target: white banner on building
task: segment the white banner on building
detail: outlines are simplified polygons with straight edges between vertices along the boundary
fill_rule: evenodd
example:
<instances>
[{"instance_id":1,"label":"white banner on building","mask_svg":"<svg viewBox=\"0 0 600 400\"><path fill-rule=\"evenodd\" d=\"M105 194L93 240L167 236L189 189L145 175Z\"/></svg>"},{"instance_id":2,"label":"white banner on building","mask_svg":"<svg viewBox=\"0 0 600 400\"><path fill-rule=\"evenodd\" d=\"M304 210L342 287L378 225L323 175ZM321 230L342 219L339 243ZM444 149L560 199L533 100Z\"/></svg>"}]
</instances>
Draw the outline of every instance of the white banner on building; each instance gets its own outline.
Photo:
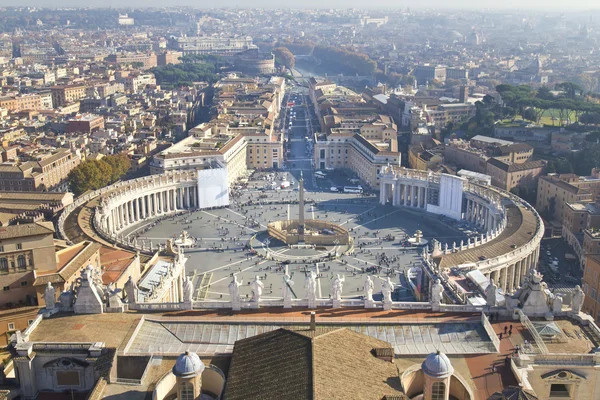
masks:
<instances>
[{"instance_id":1,"label":"white banner on building","mask_svg":"<svg viewBox=\"0 0 600 400\"><path fill-rule=\"evenodd\" d=\"M215 169L198 170L198 204L200 209L229 206L229 200L227 172L226 168L219 168Z\"/></svg>"}]
</instances>

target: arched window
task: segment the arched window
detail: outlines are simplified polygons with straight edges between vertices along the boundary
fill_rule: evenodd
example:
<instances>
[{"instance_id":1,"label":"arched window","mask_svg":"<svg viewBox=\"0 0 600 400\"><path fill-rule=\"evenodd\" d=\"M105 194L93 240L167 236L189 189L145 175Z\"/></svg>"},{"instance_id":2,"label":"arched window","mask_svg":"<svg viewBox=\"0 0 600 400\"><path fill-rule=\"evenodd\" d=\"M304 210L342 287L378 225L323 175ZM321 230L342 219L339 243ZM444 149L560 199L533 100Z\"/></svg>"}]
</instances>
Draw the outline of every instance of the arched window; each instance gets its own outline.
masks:
<instances>
[{"instance_id":1,"label":"arched window","mask_svg":"<svg viewBox=\"0 0 600 400\"><path fill-rule=\"evenodd\" d=\"M23 255L19 255L17 258L17 264L18 268L26 268L26 263L25 256Z\"/></svg>"},{"instance_id":2,"label":"arched window","mask_svg":"<svg viewBox=\"0 0 600 400\"><path fill-rule=\"evenodd\" d=\"M434 382L432 386L431 400L445 400L445 384L442 382Z\"/></svg>"},{"instance_id":3,"label":"arched window","mask_svg":"<svg viewBox=\"0 0 600 400\"><path fill-rule=\"evenodd\" d=\"M3 272L7 272L8 270L8 262L6 258L2 257L1 259L0 257L0 271Z\"/></svg>"},{"instance_id":4,"label":"arched window","mask_svg":"<svg viewBox=\"0 0 600 400\"><path fill-rule=\"evenodd\" d=\"M194 394L194 389L192 384L188 382L182 382L180 388L180 398L177 400L193 400L195 399Z\"/></svg>"}]
</instances>

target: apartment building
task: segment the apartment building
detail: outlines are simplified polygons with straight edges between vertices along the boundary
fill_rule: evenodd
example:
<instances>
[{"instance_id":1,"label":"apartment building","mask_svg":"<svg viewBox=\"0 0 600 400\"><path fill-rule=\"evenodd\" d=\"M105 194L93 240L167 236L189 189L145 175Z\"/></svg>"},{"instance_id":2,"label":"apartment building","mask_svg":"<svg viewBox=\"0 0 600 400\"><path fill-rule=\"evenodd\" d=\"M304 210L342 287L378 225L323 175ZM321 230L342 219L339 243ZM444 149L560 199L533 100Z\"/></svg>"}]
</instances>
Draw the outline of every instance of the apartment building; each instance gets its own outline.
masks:
<instances>
[{"instance_id":1,"label":"apartment building","mask_svg":"<svg viewBox=\"0 0 600 400\"><path fill-rule=\"evenodd\" d=\"M156 85L156 80L153 74L140 74L138 75L128 76L121 78L121 81L124 85L125 91L132 93L137 93L148 85Z\"/></svg>"},{"instance_id":2,"label":"apartment building","mask_svg":"<svg viewBox=\"0 0 600 400\"><path fill-rule=\"evenodd\" d=\"M350 169L371 188L379 188L379 174L382 167L389 165L401 165L401 154L397 148L397 141L376 144L366 139L359 134L338 132L327 135L316 135L314 149L314 163L316 168L324 170L329 169Z\"/></svg>"},{"instance_id":3,"label":"apartment building","mask_svg":"<svg viewBox=\"0 0 600 400\"><path fill-rule=\"evenodd\" d=\"M582 310L592 316L596 321L600 321L600 255L590 255L586 257L586 263L583 278L583 289L586 294Z\"/></svg>"},{"instance_id":4,"label":"apartment building","mask_svg":"<svg viewBox=\"0 0 600 400\"><path fill-rule=\"evenodd\" d=\"M521 163L512 163L506 162L493 158L487 161L485 173L491 177L492 185L500 188L504 190L509 191L517 186L521 187L536 188L538 179L544 172L546 165L546 161L542 160L532 161Z\"/></svg>"},{"instance_id":5,"label":"apartment building","mask_svg":"<svg viewBox=\"0 0 600 400\"><path fill-rule=\"evenodd\" d=\"M112 54L107 56L105 60L108 64L117 65L128 64L132 65L139 64L143 66L143 68L151 68L157 66L157 55L153 53L120 53L118 54Z\"/></svg>"},{"instance_id":6,"label":"apartment building","mask_svg":"<svg viewBox=\"0 0 600 400\"><path fill-rule=\"evenodd\" d=\"M600 195L600 177L597 171L593 170L591 176L581 177L574 174L550 174L539 178L538 185L536 207L539 211L548 210L553 211L553 220L562 223L567 203L581 203L594 201Z\"/></svg>"},{"instance_id":7,"label":"apartment building","mask_svg":"<svg viewBox=\"0 0 600 400\"><path fill-rule=\"evenodd\" d=\"M450 103L448 104L441 104L434 108L425 110L429 120L432 125L439 129L446 127L450 123L458 123L467 119L475 115L476 110L475 105L468 103Z\"/></svg>"},{"instance_id":8,"label":"apartment building","mask_svg":"<svg viewBox=\"0 0 600 400\"><path fill-rule=\"evenodd\" d=\"M42 101L40 96L36 94L24 94L26 95L8 96L0 97L0 107L8 110L12 112L17 112L29 110L33 111L37 111L42 109Z\"/></svg>"},{"instance_id":9,"label":"apartment building","mask_svg":"<svg viewBox=\"0 0 600 400\"><path fill-rule=\"evenodd\" d=\"M0 233L0 285L3 289L0 293L0 306L7 307L19 305L33 305L37 304L34 282L35 278L34 270L43 271L55 268L54 228L52 222L38 222L38 223L9 226L2 229Z\"/></svg>"},{"instance_id":10,"label":"apartment building","mask_svg":"<svg viewBox=\"0 0 600 400\"><path fill-rule=\"evenodd\" d=\"M81 157L67 149L60 149L53 153L41 155L38 161L29 161L21 163L16 163L12 165L0 165L0 191L66 191L67 187L67 176L71 170L81 163Z\"/></svg>"},{"instance_id":11,"label":"apartment building","mask_svg":"<svg viewBox=\"0 0 600 400\"><path fill-rule=\"evenodd\" d=\"M86 85L67 85L65 86L54 86L51 88L52 96L52 102L54 107L59 107L67 105L77 101L85 97L86 95Z\"/></svg>"},{"instance_id":12,"label":"apartment building","mask_svg":"<svg viewBox=\"0 0 600 400\"><path fill-rule=\"evenodd\" d=\"M413 146L409 148L408 157L409 155L409 164L410 168L424 171L437 169L444 160L442 154L429 150L425 149L421 146Z\"/></svg>"},{"instance_id":13,"label":"apartment building","mask_svg":"<svg viewBox=\"0 0 600 400\"><path fill-rule=\"evenodd\" d=\"M66 133L91 133L99 130L104 129L104 117L102 116L91 114L81 114L70 119L67 123L66 129Z\"/></svg>"}]
</instances>

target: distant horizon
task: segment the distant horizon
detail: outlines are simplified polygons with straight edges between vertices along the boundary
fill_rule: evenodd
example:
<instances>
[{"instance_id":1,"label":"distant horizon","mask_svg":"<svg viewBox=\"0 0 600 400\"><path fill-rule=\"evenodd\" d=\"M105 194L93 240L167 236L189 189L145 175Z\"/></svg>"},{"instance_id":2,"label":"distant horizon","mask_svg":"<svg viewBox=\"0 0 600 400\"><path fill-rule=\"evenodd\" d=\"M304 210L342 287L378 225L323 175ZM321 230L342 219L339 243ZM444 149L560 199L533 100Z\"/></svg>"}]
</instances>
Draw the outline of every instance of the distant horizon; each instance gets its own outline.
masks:
<instances>
[{"instance_id":1,"label":"distant horizon","mask_svg":"<svg viewBox=\"0 0 600 400\"><path fill-rule=\"evenodd\" d=\"M161 9L181 7L188 7L196 9L251 9L255 8L274 9L345 9L372 10L396 10L409 8L419 10L468 11L478 12L487 11L518 11L522 10L544 12L577 12L589 10L600 10L600 2L596 0L577 0L570 2L555 0L506 0L502 2L490 0L459 0L452 2L447 2L439 0L424 0L417 3L407 2L398 2L394 0L372 0L369 7L364 7L364 3L356 0L303 0L300 6L286 6L275 0L255 0L251 1L235 0L222 0L218 3L212 2L185 0L178 0L171 2L167 8L164 3L144 0L134 0L127 2L111 0L102 1L98 0L91 0L85 5L75 0L60 0L56 1L38 0L25 0L17 2L0 0L0 7L36 7L52 9L65 8L65 7L82 9L91 8L113 8L117 9L134 8L157 8Z\"/></svg>"}]
</instances>

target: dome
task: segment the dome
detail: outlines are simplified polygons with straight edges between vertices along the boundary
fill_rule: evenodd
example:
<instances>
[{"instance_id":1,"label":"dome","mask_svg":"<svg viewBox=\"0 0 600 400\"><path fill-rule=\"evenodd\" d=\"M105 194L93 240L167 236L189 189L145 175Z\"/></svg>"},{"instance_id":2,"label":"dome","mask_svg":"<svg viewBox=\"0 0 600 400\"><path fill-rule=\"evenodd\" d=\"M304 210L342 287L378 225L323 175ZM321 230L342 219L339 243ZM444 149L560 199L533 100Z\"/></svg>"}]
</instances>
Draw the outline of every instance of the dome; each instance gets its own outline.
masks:
<instances>
[{"instance_id":1,"label":"dome","mask_svg":"<svg viewBox=\"0 0 600 400\"><path fill-rule=\"evenodd\" d=\"M429 355L422 364L422 368L423 372L429 376L436 378L446 378L452 375L454 371L450 361L447 356L439 351L436 352Z\"/></svg>"},{"instance_id":2,"label":"dome","mask_svg":"<svg viewBox=\"0 0 600 400\"><path fill-rule=\"evenodd\" d=\"M192 352L186 351L185 353L180 355L177 359L175 364L173 368L173 374L178 377L189 378L196 376L202 373L205 368L205 366L197 354Z\"/></svg>"}]
</instances>

